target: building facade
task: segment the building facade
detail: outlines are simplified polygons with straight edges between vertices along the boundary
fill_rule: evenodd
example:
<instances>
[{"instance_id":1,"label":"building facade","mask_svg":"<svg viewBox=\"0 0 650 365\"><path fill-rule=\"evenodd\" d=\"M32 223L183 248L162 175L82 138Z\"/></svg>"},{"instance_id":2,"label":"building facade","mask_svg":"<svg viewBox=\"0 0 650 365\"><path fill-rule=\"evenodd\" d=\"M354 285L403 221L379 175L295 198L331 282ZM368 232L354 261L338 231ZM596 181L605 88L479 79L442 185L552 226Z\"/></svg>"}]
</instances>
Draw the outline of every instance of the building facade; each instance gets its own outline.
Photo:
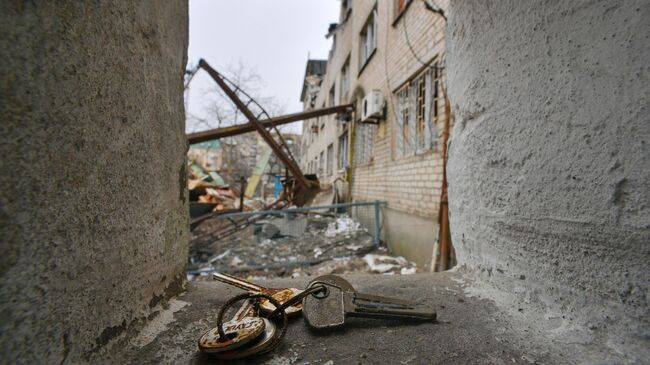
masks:
<instances>
[{"instance_id":1,"label":"building facade","mask_svg":"<svg viewBox=\"0 0 650 365\"><path fill-rule=\"evenodd\" d=\"M346 199L356 201L382 200L388 202L383 212L382 238L394 252L429 268L435 263L438 247L440 204L442 200L443 164L443 133L450 124L450 116L445 114L444 81L444 32L446 19L424 1L406 0L385 1L365 0L343 0L339 23L330 25L328 36L332 38L332 48L326 63L326 72L316 77L307 69L302 99L306 109L350 103L356 107L350 120L337 120L335 115L303 121L301 165L304 171L317 174L324 188L336 184L337 190L347 192ZM364 97L375 95L381 106L381 116L372 118L363 118ZM445 11L448 1L437 0L434 5ZM309 60L308 64L325 61Z\"/></svg>"}]
</instances>

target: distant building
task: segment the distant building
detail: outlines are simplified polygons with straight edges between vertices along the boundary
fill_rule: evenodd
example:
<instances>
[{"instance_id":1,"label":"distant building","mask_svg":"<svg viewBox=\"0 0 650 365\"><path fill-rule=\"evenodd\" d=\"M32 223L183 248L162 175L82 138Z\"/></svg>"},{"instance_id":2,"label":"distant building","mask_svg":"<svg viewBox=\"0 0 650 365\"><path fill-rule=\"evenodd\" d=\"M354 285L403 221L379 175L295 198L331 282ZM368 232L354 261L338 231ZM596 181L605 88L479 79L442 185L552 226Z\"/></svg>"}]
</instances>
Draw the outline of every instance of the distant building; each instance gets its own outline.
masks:
<instances>
[{"instance_id":1,"label":"distant building","mask_svg":"<svg viewBox=\"0 0 650 365\"><path fill-rule=\"evenodd\" d=\"M443 73L445 20L438 14L428 9L424 1L406 0L342 0L339 24L330 25L327 36L332 38L332 48L327 60L308 60L301 97L305 110L350 103L356 106L353 121L340 121L333 115L303 121L301 165L304 171L317 174L324 188L335 184L339 192L352 192L347 198L356 201L385 200L388 204L383 213L383 239L397 253L426 266L435 261L438 240L443 161L441 155L442 133L446 119L442 85ZM363 118L363 98L373 95L382 104L377 117ZM436 4L446 10L448 1L436 0Z\"/></svg>"},{"instance_id":2,"label":"distant building","mask_svg":"<svg viewBox=\"0 0 650 365\"><path fill-rule=\"evenodd\" d=\"M238 136L228 137L218 140L208 141L190 145L187 155L189 160L193 161L207 171L217 172L228 184L238 184L240 177L250 178L257 163L257 159L260 152L260 147L266 148L266 144L258 133L247 133ZM263 193L258 184L256 191L263 196L270 196L273 191L274 177L278 176L282 177L285 173L283 164L272 152L261 178L265 189ZM300 157L300 147L301 135L292 133L282 133L284 140L296 159Z\"/></svg>"},{"instance_id":3,"label":"distant building","mask_svg":"<svg viewBox=\"0 0 650 365\"><path fill-rule=\"evenodd\" d=\"M191 145L187 154L189 159L197 164L207 171L219 171L223 163L224 151L221 143L217 140L198 143Z\"/></svg>"}]
</instances>

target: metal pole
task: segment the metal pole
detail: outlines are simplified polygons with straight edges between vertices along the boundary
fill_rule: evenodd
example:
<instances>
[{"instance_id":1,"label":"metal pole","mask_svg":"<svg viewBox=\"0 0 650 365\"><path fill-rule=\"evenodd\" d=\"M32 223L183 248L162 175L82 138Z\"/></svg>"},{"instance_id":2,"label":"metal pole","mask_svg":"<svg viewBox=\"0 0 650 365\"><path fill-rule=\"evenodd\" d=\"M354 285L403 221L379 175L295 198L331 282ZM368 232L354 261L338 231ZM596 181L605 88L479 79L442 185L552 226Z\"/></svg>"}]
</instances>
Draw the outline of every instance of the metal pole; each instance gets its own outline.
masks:
<instances>
[{"instance_id":1,"label":"metal pole","mask_svg":"<svg viewBox=\"0 0 650 365\"><path fill-rule=\"evenodd\" d=\"M321 108L272 118L258 121L266 128L308 119L320 116L338 113L342 113L352 108L352 104L346 104L337 106ZM186 136L190 144L233 136L249 132L253 132L257 130L253 124L249 123L241 124L204 131L187 134Z\"/></svg>"},{"instance_id":2,"label":"metal pole","mask_svg":"<svg viewBox=\"0 0 650 365\"><path fill-rule=\"evenodd\" d=\"M248 216L259 215L284 215L290 213L295 213L322 210L328 210L340 208L344 208L364 206L378 206L385 205L386 201L375 201L371 202L363 202L345 203L326 205L293 208L277 210L266 210L254 211L238 212L218 214L214 214L214 218L228 218Z\"/></svg>"},{"instance_id":3,"label":"metal pole","mask_svg":"<svg viewBox=\"0 0 650 365\"><path fill-rule=\"evenodd\" d=\"M380 201L375 200L373 203L374 207L374 243L377 248L380 244Z\"/></svg>"},{"instance_id":4,"label":"metal pole","mask_svg":"<svg viewBox=\"0 0 650 365\"><path fill-rule=\"evenodd\" d=\"M239 211L241 212L243 211L244 203L244 194L245 184L245 180L244 176L241 176L240 179L240 206Z\"/></svg>"}]
</instances>

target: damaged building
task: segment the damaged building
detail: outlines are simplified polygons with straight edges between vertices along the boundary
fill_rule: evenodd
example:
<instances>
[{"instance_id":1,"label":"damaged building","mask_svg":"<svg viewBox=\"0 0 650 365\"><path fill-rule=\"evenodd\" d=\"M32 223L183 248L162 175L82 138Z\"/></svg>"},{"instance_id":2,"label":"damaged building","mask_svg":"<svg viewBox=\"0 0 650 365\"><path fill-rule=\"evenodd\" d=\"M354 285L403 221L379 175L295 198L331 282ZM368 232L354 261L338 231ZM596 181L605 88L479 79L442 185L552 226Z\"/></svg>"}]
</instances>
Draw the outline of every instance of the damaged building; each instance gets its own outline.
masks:
<instances>
[{"instance_id":1,"label":"damaged building","mask_svg":"<svg viewBox=\"0 0 650 365\"><path fill-rule=\"evenodd\" d=\"M346 200L387 200L383 238L394 249L425 263L432 260L439 234L437 206L444 208L445 148L448 144L449 216L457 266L451 271L410 275L343 275L358 292L396 297L434 309L438 319L419 323L348 317L340 309L336 314L347 322L344 330L312 330L299 313L273 351L240 360L244 364L650 364L650 176L649 67L650 2L643 0L577 1L524 1L464 0L449 1L344 1L340 21L329 30L336 41L330 58L312 73L322 79L312 107L333 103L355 103L363 114L305 122L303 166L311 171L324 168L324 187L341 177ZM1 2L0 131L0 363L13 364L214 364L220 362L199 350L197 340L217 327L220 310L242 290L217 282L187 282L186 275L190 231L183 81L189 36L187 0L91 2ZM448 143L443 143L449 110L433 115L435 82L455 118ZM269 288L309 289L310 277L254 281ZM338 162L339 138L348 135L348 165L327 172L328 146ZM362 100L384 100L365 117ZM322 300L313 292L303 292L312 303ZM272 242L259 251L272 255ZM320 137L308 135L315 123Z\"/></svg>"},{"instance_id":2,"label":"damaged building","mask_svg":"<svg viewBox=\"0 0 650 365\"><path fill-rule=\"evenodd\" d=\"M352 116L330 115L304 121L301 165L304 170L318 175L325 192L318 198L320 202L384 200L382 238L392 251L431 269L448 268L449 248L445 248L443 262L440 261L440 236L447 235L445 213L441 213L441 203L446 204L446 192L443 186L443 172L446 132L451 126L451 117L446 109L444 76L445 42L445 19L422 1L342 1L339 22L330 25L327 35L332 41L332 47L327 60L308 60L301 97L305 110L349 103L356 107ZM443 12L447 7L447 1L437 1Z\"/></svg>"}]
</instances>

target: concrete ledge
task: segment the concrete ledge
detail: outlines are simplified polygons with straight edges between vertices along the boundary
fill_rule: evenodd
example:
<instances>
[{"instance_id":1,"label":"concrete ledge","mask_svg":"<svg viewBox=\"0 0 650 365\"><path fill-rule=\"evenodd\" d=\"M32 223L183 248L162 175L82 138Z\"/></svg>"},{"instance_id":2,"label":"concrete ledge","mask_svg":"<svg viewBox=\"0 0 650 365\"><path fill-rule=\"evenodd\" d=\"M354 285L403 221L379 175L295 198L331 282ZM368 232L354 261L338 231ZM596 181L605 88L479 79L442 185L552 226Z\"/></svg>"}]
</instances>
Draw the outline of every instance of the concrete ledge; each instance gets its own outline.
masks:
<instances>
[{"instance_id":1,"label":"concrete ledge","mask_svg":"<svg viewBox=\"0 0 650 365\"><path fill-rule=\"evenodd\" d=\"M292 320L287 334L280 347L270 354L240 362L244 364L322 364L332 360L334 364L406 364L467 363L480 364L511 363L564 363L569 354L552 347L530 329L520 325L513 326L514 320L489 301L478 297L469 297L464 294L462 276L457 273L433 273L401 276L361 275L345 276L359 290L364 292L399 296L424 301L429 299L438 312L438 323L407 324L397 321L362 319L350 319L343 329L319 332L310 329L301 317ZM150 342L142 341L143 335L135 333L115 344L112 353L103 359L113 363L166 364L214 364L220 362L198 352L196 343L201 334L214 326L219 308L227 299L241 291L216 282L191 283L187 293L176 300L172 300L167 310L160 313L151 323L157 323L158 331L152 332L151 325L144 331ZM267 283L271 286L292 286L303 287L309 282L309 278L273 280Z\"/></svg>"}]
</instances>

